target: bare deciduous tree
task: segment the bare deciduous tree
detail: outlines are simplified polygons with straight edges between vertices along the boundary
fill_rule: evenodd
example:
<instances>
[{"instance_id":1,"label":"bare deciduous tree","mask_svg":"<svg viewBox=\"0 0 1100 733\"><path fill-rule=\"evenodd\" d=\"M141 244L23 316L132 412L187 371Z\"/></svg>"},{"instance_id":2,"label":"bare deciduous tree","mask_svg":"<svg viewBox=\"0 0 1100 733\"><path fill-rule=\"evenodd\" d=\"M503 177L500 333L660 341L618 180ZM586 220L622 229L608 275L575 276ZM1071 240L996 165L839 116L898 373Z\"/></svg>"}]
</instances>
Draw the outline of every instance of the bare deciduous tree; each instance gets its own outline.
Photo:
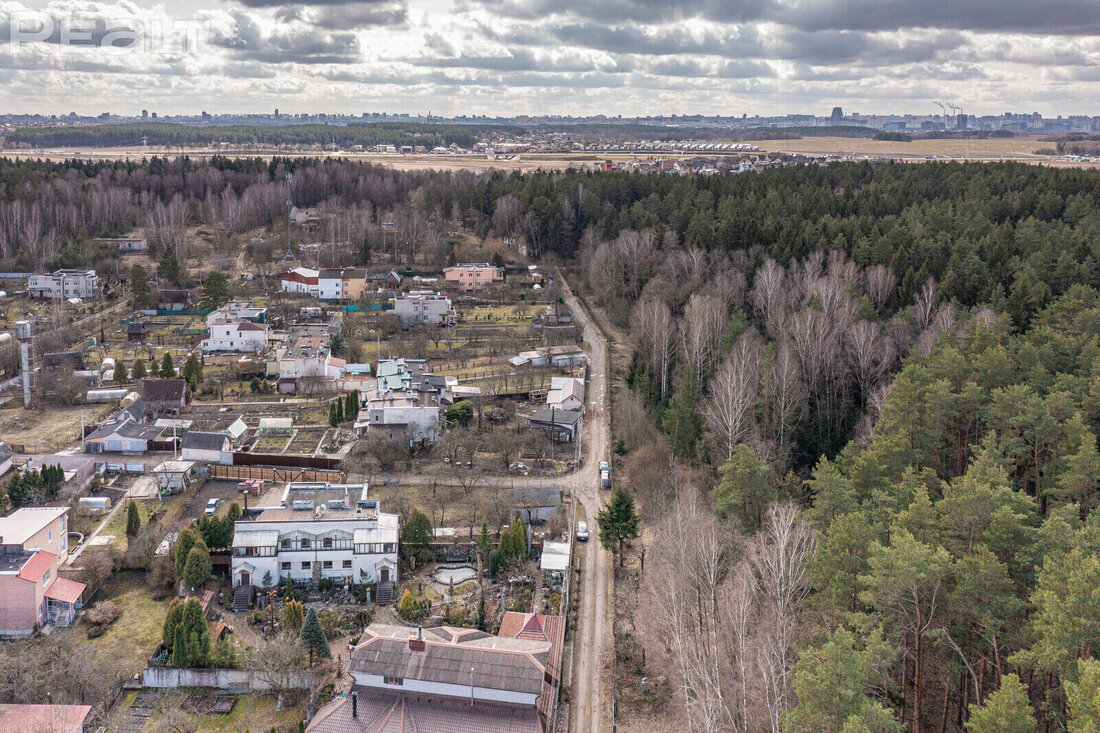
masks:
<instances>
[{"instance_id":1,"label":"bare deciduous tree","mask_svg":"<svg viewBox=\"0 0 1100 733\"><path fill-rule=\"evenodd\" d=\"M755 431L755 409L758 393L762 345L755 331L751 330L741 335L731 352L710 382L708 402L704 410L705 420L715 446L728 458L732 457L734 447L749 438Z\"/></svg>"}]
</instances>

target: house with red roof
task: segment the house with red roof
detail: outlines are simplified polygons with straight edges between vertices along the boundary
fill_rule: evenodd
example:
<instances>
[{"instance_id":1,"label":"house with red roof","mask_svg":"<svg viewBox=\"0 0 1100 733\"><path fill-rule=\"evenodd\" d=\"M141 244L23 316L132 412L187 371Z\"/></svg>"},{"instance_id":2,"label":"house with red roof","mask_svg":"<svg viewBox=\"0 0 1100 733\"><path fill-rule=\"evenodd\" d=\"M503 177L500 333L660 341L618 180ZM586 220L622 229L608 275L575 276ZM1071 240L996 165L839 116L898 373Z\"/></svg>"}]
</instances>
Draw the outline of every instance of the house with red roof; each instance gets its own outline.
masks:
<instances>
[{"instance_id":1,"label":"house with red roof","mask_svg":"<svg viewBox=\"0 0 1100 733\"><path fill-rule=\"evenodd\" d=\"M24 507L0 520L0 636L27 636L37 627L49 625L66 626L72 623L83 602L84 584L60 577L58 570L67 553L67 507Z\"/></svg>"},{"instance_id":2,"label":"house with red roof","mask_svg":"<svg viewBox=\"0 0 1100 733\"><path fill-rule=\"evenodd\" d=\"M89 705L16 704L0 704L0 729L6 733L84 733L86 720L92 709Z\"/></svg>"}]
</instances>

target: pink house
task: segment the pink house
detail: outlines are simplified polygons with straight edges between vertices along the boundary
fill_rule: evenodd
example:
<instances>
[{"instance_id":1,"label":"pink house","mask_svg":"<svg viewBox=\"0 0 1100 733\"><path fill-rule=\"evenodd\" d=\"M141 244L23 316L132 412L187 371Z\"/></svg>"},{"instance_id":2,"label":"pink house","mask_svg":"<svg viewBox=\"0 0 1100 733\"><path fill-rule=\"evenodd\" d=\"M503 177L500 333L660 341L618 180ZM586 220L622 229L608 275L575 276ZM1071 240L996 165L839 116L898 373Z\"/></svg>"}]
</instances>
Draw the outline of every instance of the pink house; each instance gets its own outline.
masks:
<instances>
[{"instance_id":1,"label":"pink house","mask_svg":"<svg viewBox=\"0 0 1100 733\"><path fill-rule=\"evenodd\" d=\"M55 625L64 626L71 624L81 606L85 585L59 576L58 569L67 553L67 507L34 507L20 509L0 520L0 636L25 636L33 633L35 626Z\"/></svg>"},{"instance_id":2,"label":"pink house","mask_svg":"<svg viewBox=\"0 0 1100 733\"><path fill-rule=\"evenodd\" d=\"M0 729L8 733L41 733L47 731L51 733L83 733L85 729L84 724L92 708L88 705L0 704Z\"/></svg>"},{"instance_id":3,"label":"pink house","mask_svg":"<svg viewBox=\"0 0 1100 733\"><path fill-rule=\"evenodd\" d=\"M466 292L490 287L503 281L503 270L487 263L462 263L444 269L444 276L448 285L453 288Z\"/></svg>"}]
</instances>

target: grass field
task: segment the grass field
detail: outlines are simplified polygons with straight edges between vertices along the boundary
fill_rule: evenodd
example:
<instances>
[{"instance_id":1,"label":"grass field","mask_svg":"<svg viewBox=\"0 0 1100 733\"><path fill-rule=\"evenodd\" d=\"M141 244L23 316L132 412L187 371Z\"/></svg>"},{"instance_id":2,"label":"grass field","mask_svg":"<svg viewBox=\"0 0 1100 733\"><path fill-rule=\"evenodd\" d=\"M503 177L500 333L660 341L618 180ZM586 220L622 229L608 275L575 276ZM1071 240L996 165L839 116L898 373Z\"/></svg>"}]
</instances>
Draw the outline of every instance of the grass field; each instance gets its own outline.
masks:
<instances>
[{"instance_id":1,"label":"grass field","mask_svg":"<svg viewBox=\"0 0 1100 733\"><path fill-rule=\"evenodd\" d=\"M803 153L818 155L835 153L853 155L923 157L933 155L941 157L996 159L1001 157L1014 158L1042 158L1033 154L1038 147L1052 147L1051 143L1040 143L1036 138L998 138L967 140L957 139L914 140L910 142L880 141L867 138L823 137L807 137L795 140L766 140L753 142L762 149L770 152Z\"/></svg>"},{"instance_id":2,"label":"grass field","mask_svg":"<svg viewBox=\"0 0 1100 733\"><path fill-rule=\"evenodd\" d=\"M206 715L199 718L197 730L200 733L237 733L241 731L269 731L273 729L280 733L290 733L297 730L297 724L302 718L302 712L294 707L276 711L276 701L273 696L252 694L240 696L230 714L226 715Z\"/></svg>"},{"instance_id":3,"label":"grass field","mask_svg":"<svg viewBox=\"0 0 1100 733\"><path fill-rule=\"evenodd\" d=\"M144 583L137 576L115 574L106 583L98 598L108 600L121 610L121 616L101 637L83 640L95 650L101 659L109 660L128 676L140 671L160 641L163 633L163 625L168 609L168 604L153 599ZM77 625L72 631L81 636L87 627Z\"/></svg>"}]
</instances>

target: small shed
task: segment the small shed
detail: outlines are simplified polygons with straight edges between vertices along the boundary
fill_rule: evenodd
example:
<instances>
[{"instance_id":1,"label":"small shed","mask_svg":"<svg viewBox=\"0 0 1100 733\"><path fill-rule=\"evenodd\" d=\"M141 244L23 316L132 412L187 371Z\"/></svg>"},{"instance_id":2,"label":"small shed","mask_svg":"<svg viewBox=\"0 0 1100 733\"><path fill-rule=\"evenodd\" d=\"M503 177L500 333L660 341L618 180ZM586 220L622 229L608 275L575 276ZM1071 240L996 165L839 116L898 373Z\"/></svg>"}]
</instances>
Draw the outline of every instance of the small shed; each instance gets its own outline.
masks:
<instances>
[{"instance_id":1,"label":"small shed","mask_svg":"<svg viewBox=\"0 0 1100 733\"><path fill-rule=\"evenodd\" d=\"M540 569L545 573L563 573L569 566L570 550L570 546L568 542L559 542L547 541L543 543L543 549L540 564Z\"/></svg>"},{"instance_id":2,"label":"small shed","mask_svg":"<svg viewBox=\"0 0 1100 733\"><path fill-rule=\"evenodd\" d=\"M292 418L286 417L264 417L259 420L258 435L268 437L288 437L292 435L293 431L293 422Z\"/></svg>"},{"instance_id":3,"label":"small shed","mask_svg":"<svg viewBox=\"0 0 1100 733\"><path fill-rule=\"evenodd\" d=\"M146 323L140 322L131 322L127 324L127 338L129 342L144 342L149 334L149 329Z\"/></svg>"},{"instance_id":4,"label":"small shed","mask_svg":"<svg viewBox=\"0 0 1100 733\"><path fill-rule=\"evenodd\" d=\"M183 460L231 465L232 459L231 448L229 438L226 434L191 430L184 435L181 443Z\"/></svg>"},{"instance_id":5,"label":"small shed","mask_svg":"<svg viewBox=\"0 0 1100 733\"><path fill-rule=\"evenodd\" d=\"M248 429L247 424L239 416L231 425L226 428L224 432L229 438L231 442L234 446L240 443Z\"/></svg>"},{"instance_id":6,"label":"small shed","mask_svg":"<svg viewBox=\"0 0 1100 733\"><path fill-rule=\"evenodd\" d=\"M174 460L161 462L153 470L153 476L160 491L174 494L184 491L193 482L197 475L196 464L192 461L179 461Z\"/></svg>"}]
</instances>

